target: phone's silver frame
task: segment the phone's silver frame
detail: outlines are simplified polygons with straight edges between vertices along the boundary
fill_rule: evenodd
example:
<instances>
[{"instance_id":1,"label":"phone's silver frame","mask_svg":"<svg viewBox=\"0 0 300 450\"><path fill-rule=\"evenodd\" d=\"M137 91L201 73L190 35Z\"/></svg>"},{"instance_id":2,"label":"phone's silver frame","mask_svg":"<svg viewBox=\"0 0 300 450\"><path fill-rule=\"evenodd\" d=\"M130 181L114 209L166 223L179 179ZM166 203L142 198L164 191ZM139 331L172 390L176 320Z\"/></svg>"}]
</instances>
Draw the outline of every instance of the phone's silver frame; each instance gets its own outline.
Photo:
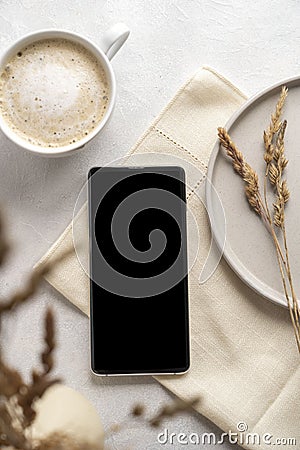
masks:
<instances>
[{"instance_id":1,"label":"phone's silver frame","mask_svg":"<svg viewBox=\"0 0 300 450\"><path fill-rule=\"evenodd\" d=\"M184 371L180 372L159 372L157 373L153 372L149 372L142 373L138 372L126 373L110 373L100 374L94 371L91 364L91 357L92 353L91 344L91 327L89 323L89 343L90 365L90 369L93 374L98 377L113 377L146 376L163 376L167 375L178 376L188 373L191 367L191 332L190 327L191 329L190 321L189 292L189 287L190 285L188 281L188 296L187 300L188 304L188 325L189 355L188 353L189 359L189 364L188 368ZM89 288L89 306L91 303L90 292ZM88 260L90 265L90 257ZM89 315L89 322L91 319ZM88 250L91 251L91 249ZM188 273L187 276L188 278Z\"/></svg>"}]
</instances>

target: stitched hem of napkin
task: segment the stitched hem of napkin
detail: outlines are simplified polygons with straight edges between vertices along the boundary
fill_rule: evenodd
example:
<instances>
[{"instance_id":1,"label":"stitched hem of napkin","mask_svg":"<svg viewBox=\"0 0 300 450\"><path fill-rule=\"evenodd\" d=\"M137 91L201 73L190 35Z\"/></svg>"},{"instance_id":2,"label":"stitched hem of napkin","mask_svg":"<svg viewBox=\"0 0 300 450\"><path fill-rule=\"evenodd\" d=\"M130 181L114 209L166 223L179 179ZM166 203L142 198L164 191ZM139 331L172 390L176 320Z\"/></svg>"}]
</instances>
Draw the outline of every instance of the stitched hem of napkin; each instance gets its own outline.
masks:
<instances>
[{"instance_id":1,"label":"stitched hem of napkin","mask_svg":"<svg viewBox=\"0 0 300 450\"><path fill-rule=\"evenodd\" d=\"M155 126L154 125L153 129L155 132L159 134L165 138L179 149L186 153L194 159L203 166L204 169L207 170L207 165L192 152L189 150L184 146L177 141L172 138L168 133L162 130L162 129Z\"/></svg>"},{"instance_id":2,"label":"stitched hem of napkin","mask_svg":"<svg viewBox=\"0 0 300 450\"><path fill-rule=\"evenodd\" d=\"M176 94L162 110L149 127L136 143L125 158L126 161L130 156L135 153L138 148L152 131L153 131L161 135L174 145L179 149L186 153L196 161L202 165L206 172L208 167L202 160L187 148L174 139L172 137L168 132L160 128L158 125L161 119L170 108L180 96L185 89L191 84L197 75L199 71L199 69L177 92ZM208 66L202 66L200 70L205 70L211 73L241 97L246 101L249 97L244 93L226 78L221 75L216 71ZM192 197L197 189L206 178L206 174L194 185L191 191L187 196L187 200ZM210 147L213 148L214 144L213 142Z\"/></svg>"},{"instance_id":3,"label":"stitched hem of napkin","mask_svg":"<svg viewBox=\"0 0 300 450\"><path fill-rule=\"evenodd\" d=\"M200 69L205 70L211 73L229 87L241 97L246 100L249 97L233 84L226 78L221 75L216 71L208 66L203 66L197 70L193 76L183 85L179 89L175 95L163 109L150 125L143 135L141 136L133 147L125 157L125 161L134 153L143 142L150 133L151 131L155 131L160 128L156 126L165 114L180 96L185 89L192 83L199 72ZM203 166L207 168L207 165L191 152L186 149L187 152L195 159L200 162ZM180 145L174 140L170 137L170 141L179 146L183 151L185 147Z\"/></svg>"},{"instance_id":4,"label":"stitched hem of napkin","mask_svg":"<svg viewBox=\"0 0 300 450\"><path fill-rule=\"evenodd\" d=\"M186 153L191 157L198 163L200 164L205 171L205 173L191 189L190 187L190 192L187 194L186 199L187 201L194 194L197 189L206 178L207 167L202 160L201 160L189 150L185 147L170 137L170 135L164 132L159 128L155 127L153 127L153 131L157 132L158 134L164 138L169 142L170 142L179 149Z\"/></svg>"},{"instance_id":5,"label":"stitched hem of napkin","mask_svg":"<svg viewBox=\"0 0 300 450\"><path fill-rule=\"evenodd\" d=\"M249 97L225 77L220 74L209 66L203 66L202 69L210 72L213 74L223 82L229 87L237 93L244 99L247 100Z\"/></svg>"}]
</instances>

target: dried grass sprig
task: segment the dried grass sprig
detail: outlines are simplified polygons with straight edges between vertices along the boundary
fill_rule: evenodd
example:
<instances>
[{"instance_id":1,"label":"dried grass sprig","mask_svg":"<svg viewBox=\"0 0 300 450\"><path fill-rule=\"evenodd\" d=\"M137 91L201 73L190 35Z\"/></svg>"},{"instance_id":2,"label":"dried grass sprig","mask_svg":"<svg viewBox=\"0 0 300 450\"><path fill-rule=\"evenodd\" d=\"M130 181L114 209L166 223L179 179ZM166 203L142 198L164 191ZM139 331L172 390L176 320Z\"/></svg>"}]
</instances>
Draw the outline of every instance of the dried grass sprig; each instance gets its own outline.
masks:
<instances>
[{"instance_id":1,"label":"dried grass sprig","mask_svg":"<svg viewBox=\"0 0 300 450\"><path fill-rule=\"evenodd\" d=\"M281 117L283 107L288 91L286 87L282 87L280 96L276 105L275 111L271 116L271 120L267 130L264 131L263 137L265 149L264 158L266 164L266 168L264 180L264 200L262 200L259 187L257 174L245 160L243 154L239 151L226 130L222 128L218 128L218 134L220 142L226 151L227 155L231 158L234 170L241 176L246 184L245 189L246 194L249 204L259 215L267 226L267 228L271 235L275 246L277 259L285 295L290 314L298 349L300 354L300 325L299 321L300 313L299 306L294 289L290 264L285 225L285 206L291 196L286 181L282 179L283 173L288 163L285 153L285 149L284 140L287 124L286 120L282 122ZM273 204L274 213L272 218L267 199L267 179L275 191L275 200ZM274 226L280 229L282 232L284 244L284 251L282 249L275 231ZM254 183L255 188L251 190L251 182ZM251 178L245 177L245 173L250 174ZM292 298L292 304L290 300L290 295Z\"/></svg>"},{"instance_id":2,"label":"dried grass sprig","mask_svg":"<svg viewBox=\"0 0 300 450\"><path fill-rule=\"evenodd\" d=\"M285 145L284 140L287 124L285 119L282 123L280 120L282 109L289 90L285 87L282 87L281 94L276 107L276 110L272 117L276 117L276 126L273 127L273 134L269 136L274 149L272 162L266 164L266 171L264 189L265 206L268 212L268 219L271 224L272 218L269 211L266 193L266 181L268 177L271 184L275 188L276 194L275 202L273 204L273 220L274 225L282 230L284 245L285 258L282 258L284 264L290 287L293 305L291 315L292 320L295 329L295 333L300 337L300 326L299 321L300 313L299 306L294 289L291 269L290 265L285 224L285 206L291 196L286 181L282 179L283 173L288 163L288 160L285 155ZM271 125L264 135L270 133ZM297 339L298 348L299 344Z\"/></svg>"},{"instance_id":3,"label":"dried grass sprig","mask_svg":"<svg viewBox=\"0 0 300 450\"><path fill-rule=\"evenodd\" d=\"M284 139L287 125L287 121L285 120L284 120L281 125L279 129L276 141L273 158L276 164L279 171L283 172L284 168L288 165L288 161L285 156L285 146Z\"/></svg>"},{"instance_id":4,"label":"dried grass sprig","mask_svg":"<svg viewBox=\"0 0 300 450\"><path fill-rule=\"evenodd\" d=\"M176 399L173 403L162 406L160 410L156 414L149 418L144 415L146 411L144 405L140 404L137 404L132 407L131 414L135 417L142 418L146 423L152 427L156 427L160 426L163 420L174 416L182 412L189 411L199 403L201 397L196 397L186 400L180 399Z\"/></svg>"},{"instance_id":5,"label":"dried grass sprig","mask_svg":"<svg viewBox=\"0 0 300 450\"><path fill-rule=\"evenodd\" d=\"M277 194L275 203L274 204L274 225L281 228L283 237L285 254L286 270L290 286L293 303L293 312L299 335L300 337L300 325L299 321L300 313L299 305L297 299L294 288L292 274L289 257L289 252L287 242L287 237L285 223L285 207L290 197L290 193L287 185L287 181L282 179L283 174L288 162L288 160L285 155L285 147L284 138L287 125L287 121L285 120L280 127L277 138L274 154L274 160L278 173L278 177L275 186Z\"/></svg>"},{"instance_id":6,"label":"dried grass sprig","mask_svg":"<svg viewBox=\"0 0 300 450\"><path fill-rule=\"evenodd\" d=\"M278 149L280 148L280 142L279 135L283 142L286 124L283 129L281 120L282 110L288 93L288 89L284 86L283 86L278 100L276 105L275 112L271 114L271 119L268 128L264 131L263 136L265 152L264 155L264 159L266 163L266 168L264 182L264 193L263 197L268 220L270 224L272 220L268 204L267 197L267 178L269 177L271 183L276 184L276 180L278 176L278 171L276 167L277 166L272 163L274 158L276 162L276 157L278 153ZM282 131L280 132L276 142L277 145L275 145L274 140L276 133Z\"/></svg>"},{"instance_id":7,"label":"dried grass sprig","mask_svg":"<svg viewBox=\"0 0 300 450\"><path fill-rule=\"evenodd\" d=\"M45 333L44 338L45 348L41 355L41 359L44 369L44 375L49 374L53 368L54 362L53 357L53 353L55 346L55 332L54 317L51 309L48 309L45 319Z\"/></svg>"},{"instance_id":8,"label":"dried grass sprig","mask_svg":"<svg viewBox=\"0 0 300 450\"><path fill-rule=\"evenodd\" d=\"M46 263L33 271L24 287L15 293L7 300L0 300L0 318L3 313L13 310L20 305L31 299L32 296L36 293L39 286L41 282L44 278L52 269L54 267L69 256L73 251L73 249L68 250L61 255L53 260L49 263Z\"/></svg>"},{"instance_id":9,"label":"dried grass sprig","mask_svg":"<svg viewBox=\"0 0 300 450\"><path fill-rule=\"evenodd\" d=\"M13 396L18 394L23 386L25 385L21 375L18 371L10 367L0 357L0 395L8 399Z\"/></svg>"},{"instance_id":10,"label":"dried grass sprig","mask_svg":"<svg viewBox=\"0 0 300 450\"><path fill-rule=\"evenodd\" d=\"M281 126L281 120L282 110L288 93L288 89L284 86L283 86L278 100L276 105L275 112L271 114L271 119L268 128L264 131L263 136L264 144L265 148L264 159L267 165L270 164L273 159L275 147L274 148L273 140L275 135L279 130Z\"/></svg>"},{"instance_id":11,"label":"dried grass sprig","mask_svg":"<svg viewBox=\"0 0 300 450\"><path fill-rule=\"evenodd\" d=\"M225 149L228 156L231 158L233 167L237 174L241 176L245 183L245 192L248 202L255 212L261 216L265 214L260 195L258 176L256 172L252 168L245 160L243 155L238 149L234 143L231 139L228 133L225 129L220 127L218 130L218 136L220 141L222 145Z\"/></svg>"},{"instance_id":12,"label":"dried grass sprig","mask_svg":"<svg viewBox=\"0 0 300 450\"><path fill-rule=\"evenodd\" d=\"M31 383L23 387L18 396L18 405L22 408L24 417L23 423L24 429L31 425L36 416L36 412L34 408L34 403L37 399L42 397L46 390L53 385L61 381L59 378L50 379L49 375L53 368L53 353L55 346L54 317L52 311L48 309L45 316L44 325L45 332L44 337L45 348L41 354L40 360L44 370L39 371L35 369L32 370Z\"/></svg>"},{"instance_id":13,"label":"dried grass sprig","mask_svg":"<svg viewBox=\"0 0 300 450\"><path fill-rule=\"evenodd\" d=\"M4 263L9 250L9 245L7 239L6 239L4 222L0 213L0 266Z\"/></svg>"},{"instance_id":14,"label":"dried grass sprig","mask_svg":"<svg viewBox=\"0 0 300 450\"><path fill-rule=\"evenodd\" d=\"M162 407L160 411L149 420L149 424L153 427L159 427L164 419L172 417L180 413L191 410L194 407L199 403L200 399L199 397L194 397L194 398L187 400L176 399L173 405L166 405Z\"/></svg>"},{"instance_id":15,"label":"dried grass sprig","mask_svg":"<svg viewBox=\"0 0 300 450\"><path fill-rule=\"evenodd\" d=\"M279 130L276 142L274 153L274 163L271 164L269 175L269 179L271 184L275 187L277 194L275 203L273 204L274 210L274 225L282 229L284 228L284 216L285 204L289 201L290 193L288 189L286 180L282 180L283 172L288 163L288 161L285 156L284 136L287 124L286 119L282 124Z\"/></svg>"},{"instance_id":16,"label":"dried grass sprig","mask_svg":"<svg viewBox=\"0 0 300 450\"><path fill-rule=\"evenodd\" d=\"M43 270L35 271L31 274L29 279L27 283L24 288L19 291L15 293L7 300L2 300L0 304L0 315L6 312L10 311L14 309L18 306L24 303L32 297L35 293L44 275L46 275L48 271L48 267L45 267Z\"/></svg>"}]
</instances>

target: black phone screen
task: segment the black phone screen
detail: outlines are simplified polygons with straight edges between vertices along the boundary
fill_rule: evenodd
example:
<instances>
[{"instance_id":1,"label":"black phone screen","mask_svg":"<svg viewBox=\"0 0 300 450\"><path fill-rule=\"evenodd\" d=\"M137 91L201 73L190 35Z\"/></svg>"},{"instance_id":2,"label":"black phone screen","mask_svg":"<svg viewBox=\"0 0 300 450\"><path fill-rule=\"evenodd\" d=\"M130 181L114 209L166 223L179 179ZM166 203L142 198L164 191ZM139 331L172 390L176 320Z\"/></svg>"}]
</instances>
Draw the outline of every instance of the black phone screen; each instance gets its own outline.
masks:
<instances>
[{"instance_id":1,"label":"black phone screen","mask_svg":"<svg viewBox=\"0 0 300 450\"><path fill-rule=\"evenodd\" d=\"M181 167L118 167L92 168L89 173L89 212L90 268L91 330L91 365L94 372L101 375L151 373L178 373L186 371L189 366L189 342L187 256L185 181L185 174Z\"/></svg>"}]
</instances>

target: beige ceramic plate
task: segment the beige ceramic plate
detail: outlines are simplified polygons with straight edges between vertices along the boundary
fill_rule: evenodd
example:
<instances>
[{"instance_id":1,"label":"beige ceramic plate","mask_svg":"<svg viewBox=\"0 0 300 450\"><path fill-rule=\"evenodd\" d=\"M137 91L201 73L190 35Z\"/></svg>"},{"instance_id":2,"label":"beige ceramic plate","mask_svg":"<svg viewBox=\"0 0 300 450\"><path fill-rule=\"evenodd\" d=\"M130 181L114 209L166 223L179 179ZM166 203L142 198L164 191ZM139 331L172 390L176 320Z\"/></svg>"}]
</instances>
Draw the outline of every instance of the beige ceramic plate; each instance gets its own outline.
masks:
<instances>
[{"instance_id":1,"label":"beige ceramic plate","mask_svg":"<svg viewBox=\"0 0 300 450\"><path fill-rule=\"evenodd\" d=\"M286 306L286 301L283 293L279 271L276 260L276 256L271 238L258 217L249 207L244 195L242 180L234 173L230 162L217 142L211 156L208 169L208 178L212 181L206 185L207 207L211 222L212 231L217 244L222 248L222 219L216 198L217 193L225 210L226 226L226 241L224 251L224 256L228 263L241 279L256 291L265 297L281 305ZM247 160L263 179L264 168L263 151L263 130L267 127L271 113L274 109L282 84L286 85L289 89L289 93L284 110L283 117L287 119L288 123L286 134L286 152L289 162L286 172L286 176L291 193L291 197L286 209L286 223L291 264L294 275L295 290L300 296L300 145L300 77L295 77L281 82L265 90L249 100L231 119L226 126L238 147L244 154ZM212 184L217 192L211 188Z\"/></svg>"}]
</instances>

